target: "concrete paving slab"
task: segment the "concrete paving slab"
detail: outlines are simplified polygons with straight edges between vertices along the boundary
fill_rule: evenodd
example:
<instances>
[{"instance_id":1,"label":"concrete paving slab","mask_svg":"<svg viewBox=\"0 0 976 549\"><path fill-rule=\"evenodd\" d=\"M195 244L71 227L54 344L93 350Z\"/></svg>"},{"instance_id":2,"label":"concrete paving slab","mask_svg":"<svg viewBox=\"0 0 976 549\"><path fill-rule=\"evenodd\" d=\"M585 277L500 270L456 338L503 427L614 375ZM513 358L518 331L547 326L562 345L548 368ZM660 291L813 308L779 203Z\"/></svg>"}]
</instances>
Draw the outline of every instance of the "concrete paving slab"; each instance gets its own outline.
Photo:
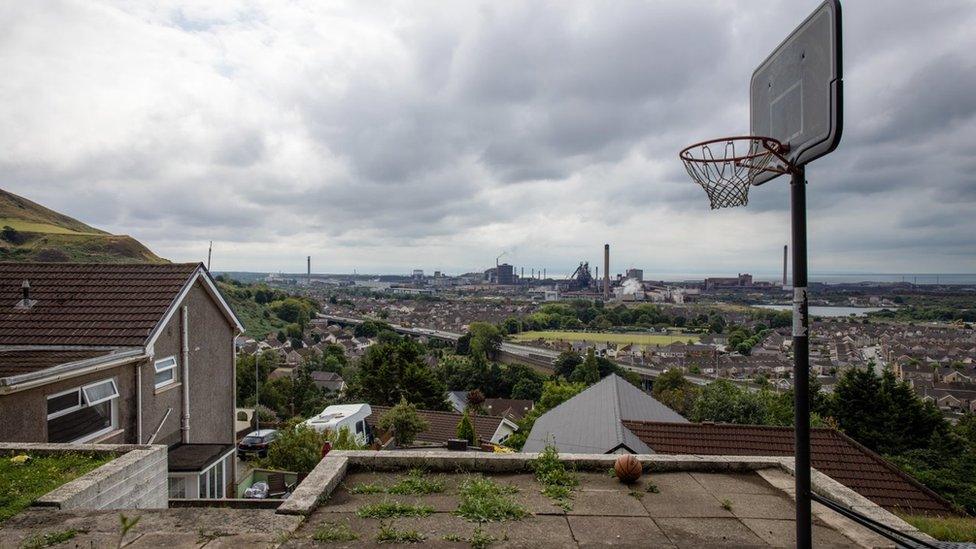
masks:
<instances>
[{"instance_id":1,"label":"concrete paving slab","mask_svg":"<svg viewBox=\"0 0 976 549\"><path fill-rule=\"evenodd\" d=\"M768 495L782 493L755 473L728 474L693 472L691 476L710 492L720 498L741 494L761 494Z\"/></svg>"},{"instance_id":2,"label":"concrete paving slab","mask_svg":"<svg viewBox=\"0 0 976 549\"><path fill-rule=\"evenodd\" d=\"M728 500L732 503L732 513L739 518L782 519L794 520L796 511L793 501L784 495L768 494L738 494L728 496Z\"/></svg>"},{"instance_id":3,"label":"concrete paving slab","mask_svg":"<svg viewBox=\"0 0 976 549\"><path fill-rule=\"evenodd\" d=\"M699 548L704 547L765 547L769 545L740 521L733 518L654 518L655 522L668 538L679 547Z\"/></svg>"},{"instance_id":4,"label":"concrete paving slab","mask_svg":"<svg viewBox=\"0 0 976 549\"><path fill-rule=\"evenodd\" d=\"M653 482L662 494L685 493L695 492L702 493L709 493L704 487L687 472L674 472L670 473L660 473L647 475L643 475L641 479L644 483Z\"/></svg>"},{"instance_id":5,"label":"concrete paving slab","mask_svg":"<svg viewBox=\"0 0 976 549\"><path fill-rule=\"evenodd\" d=\"M626 492L596 491L576 492L572 504L572 508L567 514L574 515L626 516L648 516L647 511L638 499L631 496Z\"/></svg>"},{"instance_id":6,"label":"concrete paving slab","mask_svg":"<svg viewBox=\"0 0 976 549\"><path fill-rule=\"evenodd\" d=\"M686 491L679 487L659 488L659 493L646 493L640 501L651 517L674 518L692 518L696 517L729 518L734 516L730 511L723 508L721 502L711 494L703 490L699 490L693 487Z\"/></svg>"},{"instance_id":7,"label":"concrete paving slab","mask_svg":"<svg viewBox=\"0 0 976 549\"><path fill-rule=\"evenodd\" d=\"M796 538L795 533L795 521L789 520L747 519L742 519L742 523L755 533L767 543L777 547L794 547ZM815 547L839 548L858 547L854 542L832 529L814 523L813 530L813 543Z\"/></svg>"},{"instance_id":8,"label":"concrete paving slab","mask_svg":"<svg viewBox=\"0 0 976 549\"><path fill-rule=\"evenodd\" d=\"M581 547L609 546L652 547L675 547L652 519L648 517L608 517L586 516L569 516L568 520L574 536Z\"/></svg>"},{"instance_id":9,"label":"concrete paving slab","mask_svg":"<svg viewBox=\"0 0 976 549\"><path fill-rule=\"evenodd\" d=\"M163 547L170 549L182 549L197 548L204 544L207 540L201 539L199 535L194 533L160 532L152 532L141 535L130 543L123 546L127 549L147 549L151 548L156 549Z\"/></svg>"}]
</instances>

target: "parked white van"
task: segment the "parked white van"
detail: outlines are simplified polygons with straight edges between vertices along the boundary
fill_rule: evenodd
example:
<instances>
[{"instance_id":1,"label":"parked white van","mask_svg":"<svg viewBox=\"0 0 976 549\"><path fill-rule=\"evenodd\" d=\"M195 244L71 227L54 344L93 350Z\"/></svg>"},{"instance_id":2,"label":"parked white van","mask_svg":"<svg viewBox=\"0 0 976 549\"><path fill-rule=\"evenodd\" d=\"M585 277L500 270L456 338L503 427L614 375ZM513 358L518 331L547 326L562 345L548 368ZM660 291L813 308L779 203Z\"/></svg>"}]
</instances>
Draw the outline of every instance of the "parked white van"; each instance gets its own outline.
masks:
<instances>
[{"instance_id":1,"label":"parked white van","mask_svg":"<svg viewBox=\"0 0 976 549\"><path fill-rule=\"evenodd\" d=\"M370 429L366 422L366 418L371 415L371 408L369 404L343 404L327 406L321 413L303 422L308 426L320 432L337 432L343 427L347 427L350 433L354 435L360 444L369 444L372 438Z\"/></svg>"}]
</instances>

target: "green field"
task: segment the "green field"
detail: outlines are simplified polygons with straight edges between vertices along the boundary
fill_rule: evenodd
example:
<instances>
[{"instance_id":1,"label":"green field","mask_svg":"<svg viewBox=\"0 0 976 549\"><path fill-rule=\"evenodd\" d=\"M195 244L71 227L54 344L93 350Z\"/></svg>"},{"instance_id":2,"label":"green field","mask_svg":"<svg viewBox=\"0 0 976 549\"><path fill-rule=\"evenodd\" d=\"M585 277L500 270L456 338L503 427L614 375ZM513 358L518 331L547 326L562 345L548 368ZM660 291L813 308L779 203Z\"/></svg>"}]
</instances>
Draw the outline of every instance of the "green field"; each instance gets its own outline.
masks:
<instances>
[{"instance_id":1,"label":"green field","mask_svg":"<svg viewBox=\"0 0 976 549\"><path fill-rule=\"evenodd\" d=\"M52 224L11 218L0 218L0 227L9 226L18 231L53 234L100 234L92 232L84 232L76 231L66 227L57 226Z\"/></svg>"},{"instance_id":2,"label":"green field","mask_svg":"<svg viewBox=\"0 0 976 549\"><path fill-rule=\"evenodd\" d=\"M552 341L584 341L602 343L608 342L630 344L653 345L666 345L671 343L680 342L686 343L690 341L697 342L700 335L678 333L665 335L664 334L628 333L594 332L548 331L529 331L511 336L517 341L527 341L541 339Z\"/></svg>"}]
</instances>

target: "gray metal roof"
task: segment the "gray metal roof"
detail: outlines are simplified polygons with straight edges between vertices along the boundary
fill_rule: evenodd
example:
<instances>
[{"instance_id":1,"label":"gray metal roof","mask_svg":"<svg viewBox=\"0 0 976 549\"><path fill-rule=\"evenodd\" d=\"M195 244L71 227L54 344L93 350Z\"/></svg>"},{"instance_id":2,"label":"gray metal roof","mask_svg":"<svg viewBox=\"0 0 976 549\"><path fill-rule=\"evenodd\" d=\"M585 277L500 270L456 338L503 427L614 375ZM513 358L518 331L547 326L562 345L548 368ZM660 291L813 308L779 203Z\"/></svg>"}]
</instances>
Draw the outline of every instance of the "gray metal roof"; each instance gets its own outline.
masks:
<instances>
[{"instance_id":1,"label":"gray metal roof","mask_svg":"<svg viewBox=\"0 0 976 549\"><path fill-rule=\"evenodd\" d=\"M608 453L622 447L636 453L655 453L622 424L622 420L631 420L688 423L685 418L617 375L611 374L574 397L545 413L537 419L523 448L523 452L541 452L549 441L554 444L561 453Z\"/></svg>"}]
</instances>

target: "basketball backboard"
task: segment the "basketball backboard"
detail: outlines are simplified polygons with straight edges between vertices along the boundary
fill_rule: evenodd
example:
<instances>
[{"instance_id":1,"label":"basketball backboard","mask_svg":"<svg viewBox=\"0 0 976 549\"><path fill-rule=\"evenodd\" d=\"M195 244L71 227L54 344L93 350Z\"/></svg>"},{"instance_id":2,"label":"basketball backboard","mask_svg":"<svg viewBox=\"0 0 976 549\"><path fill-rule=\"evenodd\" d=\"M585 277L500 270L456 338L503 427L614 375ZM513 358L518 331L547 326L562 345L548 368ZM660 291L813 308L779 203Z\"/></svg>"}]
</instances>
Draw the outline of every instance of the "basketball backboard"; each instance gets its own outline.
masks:
<instances>
[{"instance_id":1,"label":"basketball backboard","mask_svg":"<svg viewBox=\"0 0 976 549\"><path fill-rule=\"evenodd\" d=\"M753 73L750 86L750 135L771 137L788 146L787 158L796 165L804 164L834 150L841 139L843 115L842 106L841 8L838 0L826 0L779 45ZM754 177L753 184L759 185L780 175L773 171L763 171Z\"/></svg>"}]
</instances>

